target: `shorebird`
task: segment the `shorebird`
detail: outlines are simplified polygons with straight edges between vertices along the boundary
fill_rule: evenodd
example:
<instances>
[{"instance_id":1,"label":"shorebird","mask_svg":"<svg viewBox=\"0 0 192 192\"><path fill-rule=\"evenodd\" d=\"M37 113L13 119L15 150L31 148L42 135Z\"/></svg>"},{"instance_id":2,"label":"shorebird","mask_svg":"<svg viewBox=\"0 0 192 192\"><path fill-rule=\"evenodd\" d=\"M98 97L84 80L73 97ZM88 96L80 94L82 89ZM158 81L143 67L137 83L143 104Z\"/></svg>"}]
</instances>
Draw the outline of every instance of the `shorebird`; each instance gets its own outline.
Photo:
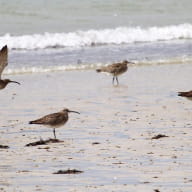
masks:
<instances>
[{"instance_id":1,"label":"shorebird","mask_svg":"<svg viewBox=\"0 0 192 192\"><path fill-rule=\"evenodd\" d=\"M79 112L70 110L66 108L65 108L59 112L46 115L47 116L43 116L43 117L33 121L30 121L29 124L39 124L47 126L53 128L53 130L54 138L56 139L55 127L56 128L58 128L65 124L68 120L68 113L71 112L80 114Z\"/></svg>"},{"instance_id":2,"label":"shorebird","mask_svg":"<svg viewBox=\"0 0 192 192\"><path fill-rule=\"evenodd\" d=\"M128 66L126 65L131 64L135 64L126 60L122 61L124 62L115 63L107 66L105 66L99 69L96 69L97 72L105 72L113 75L112 83L114 84L115 79L117 83L117 85L119 84L118 77L120 75L126 72L128 68Z\"/></svg>"},{"instance_id":3,"label":"shorebird","mask_svg":"<svg viewBox=\"0 0 192 192\"><path fill-rule=\"evenodd\" d=\"M178 96L187 97L185 98L192 99L192 90L184 92L178 92Z\"/></svg>"},{"instance_id":4,"label":"shorebird","mask_svg":"<svg viewBox=\"0 0 192 192\"><path fill-rule=\"evenodd\" d=\"M5 80L1 79L1 76L4 69L8 64L8 49L6 44L0 51L0 89L4 89L7 85L9 83L15 83L20 84L20 83L16 81L12 81L8 79L3 79Z\"/></svg>"}]
</instances>

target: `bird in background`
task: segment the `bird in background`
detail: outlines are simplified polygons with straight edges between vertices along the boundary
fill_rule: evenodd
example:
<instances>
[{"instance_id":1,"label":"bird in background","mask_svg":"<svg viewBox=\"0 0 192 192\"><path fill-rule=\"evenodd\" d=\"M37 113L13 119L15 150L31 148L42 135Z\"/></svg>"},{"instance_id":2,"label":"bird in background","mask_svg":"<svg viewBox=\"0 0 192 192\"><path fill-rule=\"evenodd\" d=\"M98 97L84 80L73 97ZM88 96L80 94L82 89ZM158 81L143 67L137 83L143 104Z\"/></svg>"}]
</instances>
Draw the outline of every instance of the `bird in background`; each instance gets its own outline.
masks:
<instances>
[{"instance_id":1,"label":"bird in background","mask_svg":"<svg viewBox=\"0 0 192 192\"><path fill-rule=\"evenodd\" d=\"M7 85L9 83L15 83L20 84L19 82L10 80L11 79L1 79L1 76L4 69L8 64L8 48L6 44L0 51L0 89L4 89Z\"/></svg>"},{"instance_id":2,"label":"bird in background","mask_svg":"<svg viewBox=\"0 0 192 192\"><path fill-rule=\"evenodd\" d=\"M124 73L128 70L128 64L135 64L132 62L130 62L126 60L123 61L118 63L114 63L110 65L102 67L98 69L95 70L98 72L103 72L108 73L112 75L113 75L113 77L112 82L114 86L115 83L115 79L116 81L117 86L119 84L118 77L120 75Z\"/></svg>"},{"instance_id":3,"label":"bird in background","mask_svg":"<svg viewBox=\"0 0 192 192\"><path fill-rule=\"evenodd\" d=\"M38 124L43 125L48 127L53 128L53 132L55 140L56 140L56 137L55 128L58 128L64 125L68 120L68 113L70 113L71 112L80 114L79 112L70 110L66 108L65 108L59 112L55 113L49 114L38 119L33 121L30 121L29 124Z\"/></svg>"}]
</instances>

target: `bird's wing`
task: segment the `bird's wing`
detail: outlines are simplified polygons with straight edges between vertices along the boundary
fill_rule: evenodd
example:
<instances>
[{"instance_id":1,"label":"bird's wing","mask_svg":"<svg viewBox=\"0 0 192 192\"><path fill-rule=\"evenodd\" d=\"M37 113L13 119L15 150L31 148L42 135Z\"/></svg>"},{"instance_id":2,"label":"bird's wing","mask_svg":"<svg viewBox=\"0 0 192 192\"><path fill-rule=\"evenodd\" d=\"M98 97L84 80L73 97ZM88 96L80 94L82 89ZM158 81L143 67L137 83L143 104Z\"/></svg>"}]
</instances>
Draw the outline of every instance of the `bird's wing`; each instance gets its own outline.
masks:
<instances>
[{"instance_id":1,"label":"bird's wing","mask_svg":"<svg viewBox=\"0 0 192 192\"><path fill-rule=\"evenodd\" d=\"M106 66L102 67L99 69L97 69L97 72L103 72L114 73L122 68L121 63L113 63L113 64Z\"/></svg>"},{"instance_id":2,"label":"bird's wing","mask_svg":"<svg viewBox=\"0 0 192 192\"><path fill-rule=\"evenodd\" d=\"M0 79L2 74L2 73L4 69L8 64L8 50L7 45L3 47L0 51Z\"/></svg>"},{"instance_id":3,"label":"bird's wing","mask_svg":"<svg viewBox=\"0 0 192 192\"><path fill-rule=\"evenodd\" d=\"M110 69L111 73L114 73L120 69L121 69L121 67L120 63L115 63L111 65L110 64Z\"/></svg>"},{"instance_id":4,"label":"bird's wing","mask_svg":"<svg viewBox=\"0 0 192 192\"><path fill-rule=\"evenodd\" d=\"M54 114L50 114L43 117L39 119L32 121L32 124L39 124L50 125L55 123L56 119L57 119L61 116L60 115L59 113L52 113Z\"/></svg>"},{"instance_id":5,"label":"bird's wing","mask_svg":"<svg viewBox=\"0 0 192 192\"><path fill-rule=\"evenodd\" d=\"M113 73L114 70L116 66L116 63L106 66L104 66L99 69L99 72L104 72Z\"/></svg>"}]
</instances>

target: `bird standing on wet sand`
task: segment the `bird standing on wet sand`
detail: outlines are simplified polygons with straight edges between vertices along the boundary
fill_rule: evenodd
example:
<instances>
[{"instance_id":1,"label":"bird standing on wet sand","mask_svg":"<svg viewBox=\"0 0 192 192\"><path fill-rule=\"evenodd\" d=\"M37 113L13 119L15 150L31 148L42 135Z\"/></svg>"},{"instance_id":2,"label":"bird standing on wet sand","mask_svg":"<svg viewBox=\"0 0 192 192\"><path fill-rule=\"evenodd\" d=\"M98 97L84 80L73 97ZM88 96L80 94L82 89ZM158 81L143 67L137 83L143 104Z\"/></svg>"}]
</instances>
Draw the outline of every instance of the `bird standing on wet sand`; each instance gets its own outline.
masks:
<instances>
[{"instance_id":1,"label":"bird standing on wet sand","mask_svg":"<svg viewBox=\"0 0 192 192\"><path fill-rule=\"evenodd\" d=\"M5 80L1 79L1 76L4 69L8 64L8 49L6 44L0 51L0 89L4 89L7 85L9 83L15 83L20 84L19 82L8 80L10 79L3 79Z\"/></svg>"},{"instance_id":2,"label":"bird standing on wet sand","mask_svg":"<svg viewBox=\"0 0 192 192\"><path fill-rule=\"evenodd\" d=\"M65 108L59 112L50 114L42 117L42 118L32 121L29 122L29 124L39 124L47 126L53 128L54 138L56 139L55 127L56 128L58 128L65 124L68 120L68 113L71 112L80 114L79 112L68 110L70 109Z\"/></svg>"},{"instance_id":3,"label":"bird standing on wet sand","mask_svg":"<svg viewBox=\"0 0 192 192\"><path fill-rule=\"evenodd\" d=\"M115 78L118 86L119 83L118 78L118 76L126 72L128 68L128 66L126 65L131 64L135 64L126 60L125 60L122 62L116 63L103 67L99 69L96 69L97 72L104 72L109 73L113 75L113 79L112 82L114 85Z\"/></svg>"},{"instance_id":4,"label":"bird standing on wet sand","mask_svg":"<svg viewBox=\"0 0 192 192\"><path fill-rule=\"evenodd\" d=\"M192 90L190 91L182 92L178 92L178 96L187 97L185 98L192 99Z\"/></svg>"}]
</instances>

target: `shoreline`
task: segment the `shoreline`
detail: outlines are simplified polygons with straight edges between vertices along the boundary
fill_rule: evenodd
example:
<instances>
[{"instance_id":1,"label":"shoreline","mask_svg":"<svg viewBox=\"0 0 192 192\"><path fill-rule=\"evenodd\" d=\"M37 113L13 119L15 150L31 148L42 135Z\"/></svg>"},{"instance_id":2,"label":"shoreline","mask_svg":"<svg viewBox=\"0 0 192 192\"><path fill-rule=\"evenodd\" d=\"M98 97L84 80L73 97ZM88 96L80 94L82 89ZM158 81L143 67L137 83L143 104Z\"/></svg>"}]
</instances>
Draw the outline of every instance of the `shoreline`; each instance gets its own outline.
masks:
<instances>
[{"instance_id":1,"label":"shoreline","mask_svg":"<svg viewBox=\"0 0 192 192\"><path fill-rule=\"evenodd\" d=\"M112 78L102 74L98 74L94 71L74 71L26 75L15 75L9 78L21 82L21 86L11 85L1 92L1 113L0 118L1 124L0 145L9 145L10 149L0 149L1 159L0 185L3 191L79 191L135 191L152 192L156 189L166 192L181 191L189 192L192 188L191 179L191 139L192 135L191 130L192 125L191 118L191 101L177 96L177 92L190 90L191 68L190 63L180 65L165 65L145 67L130 67L128 72L119 77L120 87L112 87ZM72 110L80 111L81 115L70 115L69 122L57 131L58 138L65 142L32 147L23 147L28 143L36 141L41 137L45 139L52 137L52 129L44 127L27 125L29 121L47 114L61 110L64 106ZM53 175L54 172L68 168L80 170L84 172L77 175ZM169 137L154 140L150 138L159 134L163 134Z\"/></svg>"}]
</instances>

